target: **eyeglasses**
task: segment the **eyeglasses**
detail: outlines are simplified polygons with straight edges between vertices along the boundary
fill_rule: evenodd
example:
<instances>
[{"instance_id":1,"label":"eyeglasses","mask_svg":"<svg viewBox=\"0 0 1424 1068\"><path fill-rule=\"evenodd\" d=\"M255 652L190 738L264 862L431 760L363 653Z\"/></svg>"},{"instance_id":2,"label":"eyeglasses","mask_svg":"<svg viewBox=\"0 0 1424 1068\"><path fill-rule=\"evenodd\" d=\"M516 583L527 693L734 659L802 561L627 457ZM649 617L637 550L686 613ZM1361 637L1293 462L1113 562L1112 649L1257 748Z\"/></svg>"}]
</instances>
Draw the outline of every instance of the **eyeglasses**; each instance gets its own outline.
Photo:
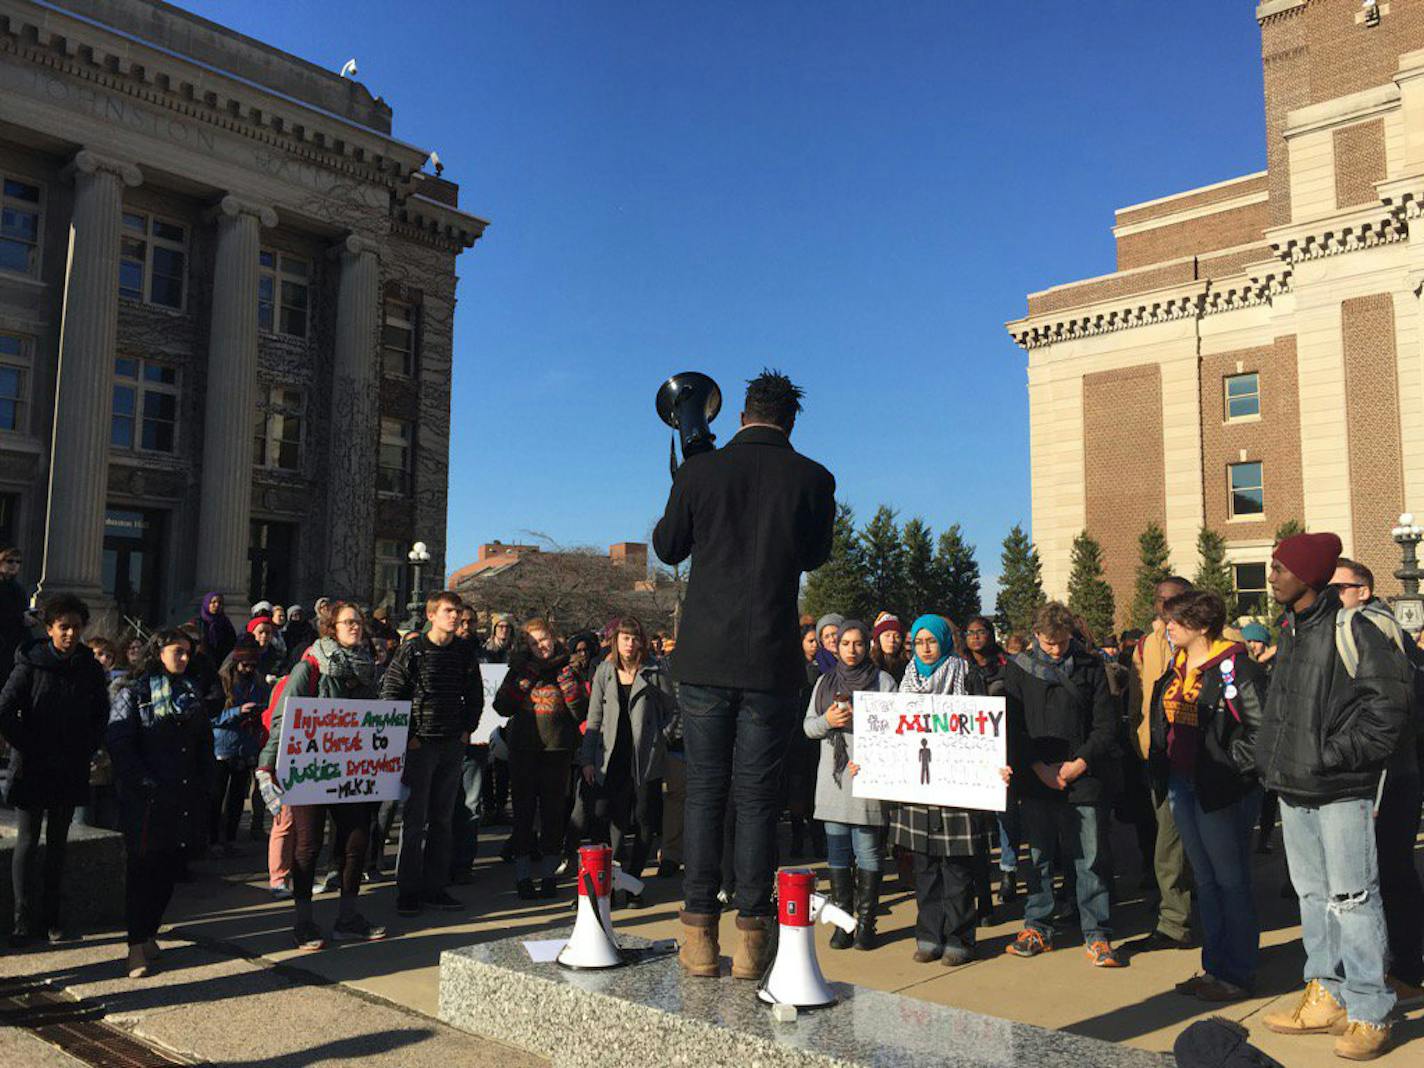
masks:
<instances>
[{"instance_id":1,"label":"eyeglasses","mask_svg":"<svg viewBox=\"0 0 1424 1068\"><path fill-rule=\"evenodd\" d=\"M1342 591L1348 589L1361 589L1367 586L1363 583L1352 583L1339 582L1335 583L1331 583L1331 587L1338 591Z\"/></svg>"},{"instance_id":2,"label":"eyeglasses","mask_svg":"<svg viewBox=\"0 0 1424 1068\"><path fill-rule=\"evenodd\" d=\"M360 619L351 618L335 620L335 626L340 626L359 627L361 623Z\"/></svg>"},{"instance_id":3,"label":"eyeglasses","mask_svg":"<svg viewBox=\"0 0 1424 1068\"><path fill-rule=\"evenodd\" d=\"M981 628L976 628L965 631L966 636L982 636L987 637L988 631Z\"/></svg>"}]
</instances>

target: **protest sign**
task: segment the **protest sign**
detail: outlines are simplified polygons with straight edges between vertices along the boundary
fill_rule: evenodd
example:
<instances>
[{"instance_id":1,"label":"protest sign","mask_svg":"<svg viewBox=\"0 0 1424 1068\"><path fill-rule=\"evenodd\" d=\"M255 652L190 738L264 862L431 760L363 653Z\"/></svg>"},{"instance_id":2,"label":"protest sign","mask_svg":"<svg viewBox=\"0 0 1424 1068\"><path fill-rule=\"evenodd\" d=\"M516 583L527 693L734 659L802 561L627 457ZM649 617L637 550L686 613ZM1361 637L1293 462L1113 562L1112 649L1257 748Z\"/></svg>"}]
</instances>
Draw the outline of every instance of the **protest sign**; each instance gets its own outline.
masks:
<instances>
[{"instance_id":1,"label":"protest sign","mask_svg":"<svg viewBox=\"0 0 1424 1068\"><path fill-rule=\"evenodd\" d=\"M488 745L493 731L507 723L507 718L495 712L493 704L495 696L507 673L508 667L504 664L481 664L480 668L484 701L480 721L475 731L471 734L470 743L476 745Z\"/></svg>"},{"instance_id":2,"label":"protest sign","mask_svg":"<svg viewBox=\"0 0 1424 1068\"><path fill-rule=\"evenodd\" d=\"M853 796L874 799L997 811L1006 809L1006 788L999 771L1006 763L1006 701L1002 698L954 695L857 692L853 696L854 762L861 768L853 780Z\"/></svg>"},{"instance_id":3,"label":"protest sign","mask_svg":"<svg viewBox=\"0 0 1424 1068\"><path fill-rule=\"evenodd\" d=\"M283 701L282 729L276 771L277 784L284 790L283 803L292 805L399 800L412 704L408 701L352 700L288 696Z\"/></svg>"}]
</instances>

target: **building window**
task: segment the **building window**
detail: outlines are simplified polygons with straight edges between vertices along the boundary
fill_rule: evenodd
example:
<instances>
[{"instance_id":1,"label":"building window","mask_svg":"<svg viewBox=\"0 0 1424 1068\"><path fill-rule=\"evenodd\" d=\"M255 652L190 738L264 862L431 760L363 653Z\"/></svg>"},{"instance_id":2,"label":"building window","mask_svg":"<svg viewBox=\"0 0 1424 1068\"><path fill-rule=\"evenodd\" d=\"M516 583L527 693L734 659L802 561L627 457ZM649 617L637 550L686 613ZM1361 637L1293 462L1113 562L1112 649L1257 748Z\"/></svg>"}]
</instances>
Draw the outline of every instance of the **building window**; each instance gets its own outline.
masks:
<instances>
[{"instance_id":1,"label":"building window","mask_svg":"<svg viewBox=\"0 0 1424 1068\"><path fill-rule=\"evenodd\" d=\"M119 293L125 298L177 310L183 309L186 254L186 229L181 225L141 213L124 212L121 240Z\"/></svg>"},{"instance_id":2,"label":"building window","mask_svg":"<svg viewBox=\"0 0 1424 1068\"><path fill-rule=\"evenodd\" d=\"M1252 373L1229 376L1225 377L1225 400L1227 421L1260 417L1259 373Z\"/></svg>"},{"instance_id":3,"label":"building window","mask_svg":"<svg viewBox=\"0 0 1424 1068\"><path fill-rule=\"evenodd\" d=\"M257 466L290 471L301 471L302 430L304 414L304 395L300 389L283 386L271 386L256 415L254 460Z\"/></svg>"},{"instance_id":4,"label":"building window","mask_svg":"<svg viewBox=\"0 0 1424 1068\"><path fill-rule=\"evenodd\" d=\"M1239 615L1254 616L1262 615L1266 612L1267 564L1258 562L1256 563L1240 563L1233 565L1233 580L1237 597Z\"/></svg>"},{"instance_id":5,"label":"building window","mask_svg":"<svg viewBox=\"0 0 1424 1068\"><path fill-rule=\"evenodd\" d=\"M406 556L401 542L394 539L376 539L376 554L375 597L372 609L384 607L393 611L392 615L399 614L406 570Z\"/></svg>"},{"instance_id":6,"label":"building window","mask_svg":"<svg viewBox=\"0 0 1424 1068\"><path fill-rule=\"evenodd\" d=\"M18 335L0 332L0 431L23 433L27 428L27 391L29 384L30 361L28 340Z\"/></svg>"},{"instance_id":7,"label":"building window","mask_svg":"<svg viewBox=\"0 0 1424 1068\"><path fill-rule=\"evenodd\" d=\"M1263 474L1263 465L1259 462L1229 464L1230 513L1232 518L1258 516L1264 513Z\"/></svg>"},{"instance_id":8,"label":"building window","mask_svg":"<svg viewBox=\"0 0 1424 1068\"><path fill-rule=\"evenodd\" d=\"M254 520L250 522L249 555L250 570L248 594L249 601L267 600L277 604L290 604L294 590L293 573L297 554L297 526L294 524Z\"/></svg>"},{"instance_id":9,"label":"building window","mask_svg":"<svg viewBox=\"0 0 1424 1068\"><path fill-rule=\"evenodd\" d=\"M141 623L151 627L164 618L160 573L167 559L165 530L167 517L163 512L130 510L122 507L107 509L105 513L101 587L104 594L112 599L124 621Z\"/></svg>"},{"instance_id":10,"label":"building window","mask_svg":"<svg viewBox=\"0 0 1424 1068\"><path fill-rule=\"evenodd\" d=\"M310 263L307 259L271 250L262 250L259 255L258 312L260 330L303 340L308 336Z\"/></svg>"},{"instance_id":11,"label":"building window","mask_svg":"<svg viewBox=\"0 0 1424 1068\"><path fill-rule=\"evenodd\" d=\"M413 428L411 423L405 420L382 418L378 468L377 489L384 493L408 494L411 489L413 452L412 447Z\"/></svg>"},{"instance_id":12,"label":"building window","mask_svg":"<svg viewBox=\"0 0 1424 1068\"><path fill-rule=\"evenodd\" d=\"M0 199L0 269L31 275L37 274L39 259L39 235L41 231L41 191L38 185L6 176L0 189L3 195Z\"/></svg>"},{"instance_id":13,"label":"building window","mask_svg":"<svg viewBox=\"0 0 1424 1068\"><path fill-rule=\"evenodd\" d=\"M144 359L121 357L115 360L115 378L111 427L111 444L114 448L169 453L175 452L179 389L177 370L170 366Z\"/></svg>"},{"instance_id":14,"label":"building window","mask_svg":"<svg viewBox=\"0 0 1424 1068\"><path fill-rule=\"evenodd\" d=\"M382 340L383 370L388 375L411 377L415 372L417 311L415 306L407 303L388 300L384 306L384 322Z\"/></svg>"}]
</instances>

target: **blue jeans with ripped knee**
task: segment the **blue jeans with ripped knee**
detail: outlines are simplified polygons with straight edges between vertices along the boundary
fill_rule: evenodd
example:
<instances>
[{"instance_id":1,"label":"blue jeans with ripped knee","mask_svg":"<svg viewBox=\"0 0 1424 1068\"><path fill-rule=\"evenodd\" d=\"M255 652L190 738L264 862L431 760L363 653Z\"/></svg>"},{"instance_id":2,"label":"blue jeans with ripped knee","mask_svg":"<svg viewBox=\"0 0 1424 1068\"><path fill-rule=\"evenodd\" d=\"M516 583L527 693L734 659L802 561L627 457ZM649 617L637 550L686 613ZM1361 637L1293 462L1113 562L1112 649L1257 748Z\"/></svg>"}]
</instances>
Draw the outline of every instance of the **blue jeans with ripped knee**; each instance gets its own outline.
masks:
<instances>
[{"instance_id":1,"label":"blue jeans with ripped knee","mask_svg":"<svg viewBox=\"0 0 1424 1068\"><path fill-rule=\"evenodd\" d=\"M1395 995L1385 981L1387 932L1381 899L1371 800L1351 799L1314 806L1296 805L1281 797L1281 821L1290 877L1299 899L1303 942L1307 957L1304 979L1317 980L1346 1007L1350 1021L1384 1024L1394 1005Z\"/></svg>"}]
</instances>

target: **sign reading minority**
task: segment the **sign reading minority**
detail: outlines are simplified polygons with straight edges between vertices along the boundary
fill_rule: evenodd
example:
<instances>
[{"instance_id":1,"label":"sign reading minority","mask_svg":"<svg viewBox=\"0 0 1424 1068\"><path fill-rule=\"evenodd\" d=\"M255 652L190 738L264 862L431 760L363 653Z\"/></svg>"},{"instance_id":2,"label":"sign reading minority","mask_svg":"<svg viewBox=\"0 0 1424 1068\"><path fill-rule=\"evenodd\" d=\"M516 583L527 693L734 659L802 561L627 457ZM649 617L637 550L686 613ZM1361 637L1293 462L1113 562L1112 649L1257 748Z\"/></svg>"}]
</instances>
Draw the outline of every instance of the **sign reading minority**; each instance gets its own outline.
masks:
<instances>
[{"instance_id":1,"label":"sign reading minority","mask_svg":"<svg viewBox=\"0 0 1424 1068\"><path fill-rule=\"evenodd\" d=\"M1007 788L999 772L1006 763L1006 703L1003 698L951 695L856 692L853 696L854 760L860 769L852 783L855 797L921 804L1000 811L1005 811Z\"/></svg>"},{"instance_id":2,"label":"sign reading minority","mask_svg":"<svg viewBox=\"0 0 1424 1068\"><path fill-rule=\"evenodd\" d=\"M284 791L283 803L291 805L398 800L404 768L411 706L409 701L354 700L290 697L285 698L276 774L277 783Z\"/></svg>"}]
</instances>

